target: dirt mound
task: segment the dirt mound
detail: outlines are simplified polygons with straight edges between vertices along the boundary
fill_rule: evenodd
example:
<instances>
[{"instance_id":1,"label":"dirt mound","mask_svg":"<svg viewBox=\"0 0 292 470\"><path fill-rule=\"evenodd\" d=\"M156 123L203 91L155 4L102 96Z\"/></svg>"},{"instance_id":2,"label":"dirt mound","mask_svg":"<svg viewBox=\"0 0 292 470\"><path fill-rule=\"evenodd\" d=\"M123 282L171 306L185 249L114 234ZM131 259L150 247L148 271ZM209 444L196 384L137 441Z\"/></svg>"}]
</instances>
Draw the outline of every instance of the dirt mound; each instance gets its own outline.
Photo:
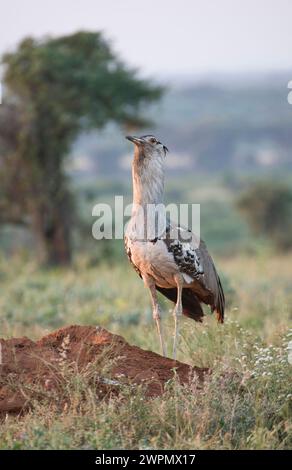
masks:
<instances>
[{"instance_id":1,"label":"dirt mound","mask_svg":"<svg viewBox=\"0 0 292 470\"><path fill-rule=\"evenodd\" d=\"M88 326L70 326L61 329L35 342L25 337L5 340L0 340L0 413L12 412L17 413L27 408L32 397L41 400L43 390L58 392L65 369L70 367L79 372L88 372L89 368L93 368L97 393L103 397L111 393L118 394L124 383L139 384L145 384L147 396L152 397L163 393L165 383L173 377L175 367L177 376L182 383L186 383L196 375L200 382L207 370L194 367L161 356L128 344L122 337L112 334L103 328ZM104 372L109 364L108 373Z\"/></svg>"}]
</instances>

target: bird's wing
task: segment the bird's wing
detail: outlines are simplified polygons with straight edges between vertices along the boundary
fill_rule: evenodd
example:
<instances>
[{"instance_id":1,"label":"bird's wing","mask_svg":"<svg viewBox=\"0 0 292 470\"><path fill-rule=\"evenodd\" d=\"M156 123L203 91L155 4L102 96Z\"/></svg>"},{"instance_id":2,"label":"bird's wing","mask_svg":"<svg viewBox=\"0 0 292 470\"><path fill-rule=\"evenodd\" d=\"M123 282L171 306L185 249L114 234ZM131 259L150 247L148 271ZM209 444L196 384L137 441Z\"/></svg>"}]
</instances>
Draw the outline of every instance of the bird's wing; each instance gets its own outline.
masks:
<instances>
[{"instance_id":1,"label":"bird's wing","mask_svg":"<svg viewBox=\"0 0 292 470\"><path fill-rule=\"evenodd\" d=\"M216 311L218 321L223 323L224 317L225 299L221 282L213 261L209 253L203 240L199 239L194 233L182 226L178 226L169 222L164 240L169 251L173 253L174 259L180 270L186 282L190 285L190 289L193 290L199 300L211 306L212 311Z\"/></svg>"},{"instance_id":2,"label":"bird's wing","mask_svg":"<svg viewBox=\"0 0 292 470\"><path fill-rule=\"evenodd\" d=\"M213 296L213 301L211 305L212 311L216 311L218 321L222 324L224 320L225 300L224 293L220 278L218 274L213 261L206 247L205 243L202 239L200 242L199 249L201 261L203 268L203 275L200 281L208 290L212 292Z\"/></svg>"}]
</instances>

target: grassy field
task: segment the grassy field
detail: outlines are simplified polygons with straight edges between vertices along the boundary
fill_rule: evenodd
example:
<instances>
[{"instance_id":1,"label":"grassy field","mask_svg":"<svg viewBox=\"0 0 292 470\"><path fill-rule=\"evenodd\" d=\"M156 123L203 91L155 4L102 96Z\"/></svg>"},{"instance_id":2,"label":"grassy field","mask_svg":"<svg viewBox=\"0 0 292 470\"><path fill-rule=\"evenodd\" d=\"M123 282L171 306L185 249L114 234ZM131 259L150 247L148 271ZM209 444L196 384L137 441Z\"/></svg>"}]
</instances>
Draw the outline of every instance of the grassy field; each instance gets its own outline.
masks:
<instances>
[{"instance_id":1,"label":"grassy field","mask_svg":"<svg viewBox=\"0 0 292 470\"><path fill-rule=\"evenodd\" d=\"M287 359L287 344L292 338L291 322L292 308L291 276L292 272L292 255L279 257L265 254L216 260L224 277L228 303L225 326L221 326L208 314L203 326L183 318L178 359L186 363L213 368L213 374L199 393L193 386L183 387L174 381L169 383L164 396L145 401L143 388L136 390L125 388L119 398L103 401L96 400L87 376L68 377L67 386L70 396L69 404L62 412L57 404L33 403L31 411L22 418L7 416L1 425L0 447L5 449L118 448L237 449L241 448L260 449L284 449L292 447L292 368ZM34 263L17 258L0 260L0 292L1 337L26 336L35 339L61 326L72 324L100 325L125 337L130 343L159 352L155 328L152 322L148 293L132 268L126 263L96 266L86 258L79 258L70 270L39 270ZM164 314L163 319L168 339L169 354L171 349L172 320L169 303L161 299Z\"/></svg>"}]
</instances>

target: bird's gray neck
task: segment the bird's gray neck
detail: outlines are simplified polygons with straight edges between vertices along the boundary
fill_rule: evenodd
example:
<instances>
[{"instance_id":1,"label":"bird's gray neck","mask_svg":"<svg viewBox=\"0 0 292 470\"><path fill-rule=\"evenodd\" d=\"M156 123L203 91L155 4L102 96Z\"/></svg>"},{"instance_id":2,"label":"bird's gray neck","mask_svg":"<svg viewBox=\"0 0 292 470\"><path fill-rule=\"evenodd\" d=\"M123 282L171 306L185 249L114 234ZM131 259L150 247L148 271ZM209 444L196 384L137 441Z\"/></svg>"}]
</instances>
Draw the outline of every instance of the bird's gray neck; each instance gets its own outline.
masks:
<instances>
[{"instance_id":1,"label":"bird's gray neck","mask_svg":"<svg viewBox=\"0 0 292 470\"><path fill-rule=\"evenodd\" d=\"M132 166L133 192L133 204L144 207L149 204L157 205L163 203L164 187L164 163L165 159L164 155L147 156L143 155L137 150L135 153L134 160Z\"/></svg>"},{"instance_id":2,"label":"bird's gray neck","mask_svg":"<svg viewBox=\"0 0 292 470\"><path fill-rule=\"evenodd\" d=\"M135 151L135 154L132 167L133 187L133 202L131 223L128 228L130 237L141 240L152 240L162 234L164 230L163 219L160 215L164 216L163 206L164 180L164 164L165 156L158 154L148 156L140 153L139 151Z\"/></svg>"}]
</instances>

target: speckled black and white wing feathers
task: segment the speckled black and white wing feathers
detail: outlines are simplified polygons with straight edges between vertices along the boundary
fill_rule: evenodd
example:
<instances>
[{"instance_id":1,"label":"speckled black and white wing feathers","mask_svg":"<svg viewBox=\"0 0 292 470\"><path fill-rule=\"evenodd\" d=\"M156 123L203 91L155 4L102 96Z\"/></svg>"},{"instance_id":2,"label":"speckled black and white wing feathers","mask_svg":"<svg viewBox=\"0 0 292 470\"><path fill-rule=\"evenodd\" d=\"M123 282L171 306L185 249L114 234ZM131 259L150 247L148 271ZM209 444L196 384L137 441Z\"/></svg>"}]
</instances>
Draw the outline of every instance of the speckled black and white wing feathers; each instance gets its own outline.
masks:
<instances>
[{"instance_id":1,"label":"speckled black and white wing feathers","mask_svg":"<svg viewBox=\"0 0 292 470\"><path fill-rule=\"evenodd\" d=\"M218 321L223 323L224 319L225 300L222 285L212 259L203 240L199 239L189 230L183 227L175 226L170 222L166 232L165 242L169 251L173 254L174 259L185 281L185 285L183 292L187 290L185 303L189 303L192 297L195 297L198 302L202 302L210 306L212 310L216 312ZM197 302L194 307L198 314Z\"/></svg>"}]
</instances>

